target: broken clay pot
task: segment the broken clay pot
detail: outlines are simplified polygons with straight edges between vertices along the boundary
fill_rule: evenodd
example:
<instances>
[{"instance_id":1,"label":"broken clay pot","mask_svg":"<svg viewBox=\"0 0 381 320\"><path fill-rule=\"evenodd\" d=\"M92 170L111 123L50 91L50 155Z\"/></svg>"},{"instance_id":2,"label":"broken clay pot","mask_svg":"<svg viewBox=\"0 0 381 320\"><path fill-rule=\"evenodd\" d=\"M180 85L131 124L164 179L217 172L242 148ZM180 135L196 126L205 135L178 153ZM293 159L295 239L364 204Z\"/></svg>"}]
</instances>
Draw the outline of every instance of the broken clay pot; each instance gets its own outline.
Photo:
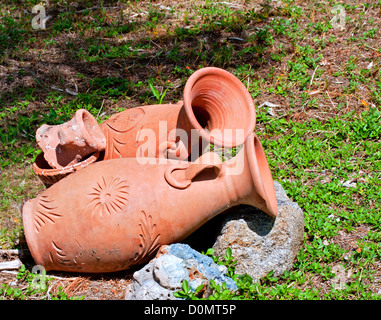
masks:
<instances>
[{"instance_id":1,"label":"broken clay pot","mask_svg":"<svg viewBox=\"0 0 381 320\"><path fill-rule=\"evenodd\" d=\"M86 167L92 163L93 163L99 159L100 153L96 152L83 159L81 162L70 165L63 168L54 169L50 167L50 166L45 159L43 153L41 153L37 156L35 161L32 166L34 172L44 184L47 188L68 175L74 172Z\"/></svg>"},{"instance_id":2,"label":"broken clay pot","mask_svg":"<svg viewBox=\"0 0 381 320\"><path fill-rule=\"evenodd\" d=\"M42 125L36 132L36 140L43 153L43 157L52 169L62 169L79 163L93 153L103 151L106 147L106 139L96 120L87 110L79 109L71 120L60 125Z\"/></svg>"},{"instance_id":3,"label":"broken clay pot","mask_svg":"<svg viewBox=\"0 0 381 320\"><path fill-rule=\"evenodd\" d=\"M248 135L254 131L256 119L255 108L251 95L241 81L231 73L222 69L213 67L207 67L198 70L191 75L184 88L183 100L175 104L154 105L137 107L129 109L114 115L104 122L100 126L107 139L107 143L104 160L117 158L134 157L144 157L165 158L183 160L187 159L191 152L195 152L194 159L198 157L202 151L203 147L210 143L220 147L230 148L243 144ZM201 145L197 150L192 150L193 145Z\"/></svg>"},{"instance_id":4,"label":"broken clay pot","mask_svg":"<svg viewBox=\"0 0 381 320\"><path fill-rule=\"evenodd\" d=\"M264 152L258 138L252 133L246 140L244 145L236 157L222 163L215 153L206 153L196 162L169 160L164 163L155 158L155 163L142 164L135 158L114 159L97 162L68 176L51 186L34 199L26 202L22 210L24 230L28 246L36 264L41 265L47 270L57 270L75 272L111 272L127 269L132 266L143 263L150 259L161 245L181 241L210 219L232 206L246 204L255 206L272 216L277 215L277 204L273 182Z\"/></svg>"}]
</instances>

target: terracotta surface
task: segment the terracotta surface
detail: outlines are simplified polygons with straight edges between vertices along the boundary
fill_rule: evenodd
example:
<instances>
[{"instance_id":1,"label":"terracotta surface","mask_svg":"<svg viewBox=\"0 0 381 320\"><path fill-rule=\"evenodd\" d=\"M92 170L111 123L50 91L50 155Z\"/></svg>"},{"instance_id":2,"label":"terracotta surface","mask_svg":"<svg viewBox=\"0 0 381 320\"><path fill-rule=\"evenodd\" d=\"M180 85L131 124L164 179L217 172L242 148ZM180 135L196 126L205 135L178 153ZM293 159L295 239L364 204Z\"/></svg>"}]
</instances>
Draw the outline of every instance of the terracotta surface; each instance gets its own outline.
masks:
<instances>
[{"instance_id":1,"label":"terracotta surface","mask_svg":"<svg viewBox=\"0 0 381 320\"><path fill-rule=\"evenodd\" d=\"M264 152L258 139L253 133L248 136L244 146L235 158L222 163L214 154L205 154L199 163L169 160L164 164L160 164L158 159L151 159L156 164L142 164L135 158L112 159L96 162L62 179L43 192L36 198L25 203L22 211L25 236L30 250L36 264L43 265L46 270L56 270L86 272L111 272L125 269L144 262L151 258L160 245L174 243L182 240L207 221L228 208L240 204L249 204L260 208L273 217L277 214L277 204L273 182Z\"/></svg>"},{"instance_id":2,"label":"terracotta surface","mask_svg":"<svg viewBox=\"0 0 381 320\"><path fill-rule=\"evenodd\" d=\"M58 181L62 179L68 175L74 172L86 167L92 163L93 163L99 159L99 152L95 152L86 158L81 162L66 166L67 167L54 169L50 167L50 166L45 159L43 153L39 154L36 158L35 162L33 163L32 168L34 172L40 179L46 187L49 187Z\"/></svg>"},{"instance_id":3,"label":"terracotta surface","mask_svg":"<svg viewBox=\"0 0 381 320\"><path fill-rule=\"evenodd\" d=\"M100 125L107 139L107 144L104 159L109 159L140 156L177 159L186 159L191 151L191 146L199 142L199 138L202 138L205 144L211 143L221 147L233 147L243 144L246 138L254 129L256 120L255 107L251 96L241 81L232 74L222 69L211 67L207 67L198 70L191 75L184 88L183 101L173 104L143 106L129 109L114 115ZM243 135L237 134L237 129L241 129ZM200 155L197 149L192 151L197 151L195 158ZM196 134L192 137L192 128Z\"/></svg>"},{"instance_id":4,"label":"terracotta surface","mask_svg":"<svg viewBox=\"0 0 381 320\"><path fill-rule=\"evenodd\" d=\"M71 166L80 162L90 155L96 152L103 151L106 147L106 140L95 118L87 111L83 109L79 109L71 120L61 125L42 125L36 132L36 140L39 146L43 150L43 155L46 161L52 169L59 169Z\"/></svg>"}]
</instances>

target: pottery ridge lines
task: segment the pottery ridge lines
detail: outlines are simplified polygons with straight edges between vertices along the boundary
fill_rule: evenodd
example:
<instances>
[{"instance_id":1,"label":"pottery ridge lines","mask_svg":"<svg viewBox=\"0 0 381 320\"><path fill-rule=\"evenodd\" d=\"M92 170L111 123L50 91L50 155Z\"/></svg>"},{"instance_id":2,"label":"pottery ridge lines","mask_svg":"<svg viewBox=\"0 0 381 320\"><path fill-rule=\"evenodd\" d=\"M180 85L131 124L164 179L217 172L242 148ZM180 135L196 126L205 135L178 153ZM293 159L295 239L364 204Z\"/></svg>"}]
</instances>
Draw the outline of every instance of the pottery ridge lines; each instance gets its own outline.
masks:
<instances>
[{"instance_id":1,"label":"pottery ridge lines","mask_svg":"<svg viewBox=\"0 0 381 320\"><path fill-rule=\"evenodd\" d=\"M120 133L124 133L134 128L140 121L144 116L145 115L145 111L141 108L133 108L135 109L128 111L130 112L122 112L116 115L113 119L109 119L112 120L104 123L113 131L117 134Z\"/></svg>"},{"instance_id":2,"label":"pottery ridge lines","mask_svg":"<svg viewBox=\"0 0 381 320\"><path fill-rule=\"evenodd\" d=\"M121 158L123 157L122 154L119 149L124 147L127 143L118 141L114 136L112 139L112 143L110 147L111 152L114 152L116 156L112 156L113 158L117 157Z\"/></svg>"}]
</instances>

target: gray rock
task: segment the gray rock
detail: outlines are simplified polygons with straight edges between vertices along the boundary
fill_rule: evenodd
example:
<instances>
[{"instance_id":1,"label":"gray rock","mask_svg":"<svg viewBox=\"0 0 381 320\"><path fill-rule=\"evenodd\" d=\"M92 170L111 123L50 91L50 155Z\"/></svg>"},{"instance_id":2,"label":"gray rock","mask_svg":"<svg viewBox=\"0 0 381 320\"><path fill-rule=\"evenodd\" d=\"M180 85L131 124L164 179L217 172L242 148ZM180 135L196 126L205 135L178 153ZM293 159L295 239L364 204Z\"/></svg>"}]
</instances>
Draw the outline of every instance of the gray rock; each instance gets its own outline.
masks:
<instances>
[{"instance_id":1,"label":"gray rock","mask_svg":"<svg viewBox=\"0 0 381 320\"><path fill-rule=\"evenodd\" d=\"M173 255L183 260L184 260L186 267L192 275L192 278L203 278L208 280L213 279L217 283L221 283L225 282L228 288L234 290L237 288L235 282L230 278L226 276L227 268L222 267L215 263L213 261L210 257L204 255L193 249L187 244L181 244L177 243L179 244L174 244L167 247L166 252L171 255Z\"/></svg>"},{"instance_id":2,"label":"gray rock","mask_svg":"<svg viewBox=\"0 0 381 320\"><path fill-rule=\"evenodd\" d=\"M146 300L161 299L159 300L171 299L173 296L172 292L162 287L154 280L153 275L153 264L148 264L141 269L133 274L133 282L127 286L125 298L129 300Z\"/></svg>"},{"instance_id":3,"label":"gray rock","mask_svg":"<svg viewBox=\"0 0 381 320\"><path fill-rule=\"evenodd\" d=\"M277 276L292 268L293 262L301 247L303 241L304 231L304 214L298 205L290 200L282 187L278 182L274 182L275 189L278 202L278 214L276 219L272 218L255 208L248 206L239 206L235 210L225 217L220 226L219 236L213 246L216 255L221 256L225 254L228 247L232 248L232 255L237 260L236 273L249 275L256 281L270 272L274 270L274 276Z\"/></svg>"},{"instance_id":4,"label":"gray rock","mask_svg":"<svg viewBox=\"0 0 381 320\"><path fill-rule=\"evenodd\" d=\"M196 251L186 244L173 244L168 246L162 246L159 250L159 254L145 266L141 269L133 274L133 282L127 286L125 300L173 300L178 299L173 296L174 291L179 291L182 287L182 282L185 278L188 282L191 290L195 291L199 285L204 284L205 288L204 293L208 294L208 285L211 278L217 283L225 282L228 288L232 290L237 290L235 282L230 278L225 275L227 270L214 263L212 259Z\"/></svg>"},{"instance_id":5,"label":"gray rock","mask_svg":"<svg viewBox=\"0 0 381 320\"><path fill-rule=\"evenodd\" d=\"M171 290L175 290L181 288L183 279L189 280L189 273L186 268L184 260L172 255L164 255L157 258L154 263L154 271L153 273L155 281L163 287Z\"/></svg>"}]
</instances>

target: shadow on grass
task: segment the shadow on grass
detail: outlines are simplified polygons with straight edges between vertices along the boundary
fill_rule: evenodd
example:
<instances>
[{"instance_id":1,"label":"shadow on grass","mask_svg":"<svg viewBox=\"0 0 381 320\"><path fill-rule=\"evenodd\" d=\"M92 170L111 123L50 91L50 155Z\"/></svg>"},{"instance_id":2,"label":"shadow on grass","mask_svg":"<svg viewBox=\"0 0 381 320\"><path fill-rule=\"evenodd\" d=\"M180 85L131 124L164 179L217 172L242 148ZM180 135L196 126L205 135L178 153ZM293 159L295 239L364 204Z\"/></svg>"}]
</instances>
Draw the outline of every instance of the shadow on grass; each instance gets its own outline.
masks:
<instances>
[{"instance_id":1,"label":"shadow on grass","mask_svg":"<svg viewBox=\"0 0 381 320\"><path fill-rule=\"evenodd\" d=\"M30 23L37 13L30 12L37 1L15 2L8 14L1 18L0 35L0 71L2 75L0 82L0 139L2 143L0 158L9 156L4 149L16 148L27 143L35 144L34 132L42 123L57 124L67 121L78 108L86 108L101 120L121 108L128 108L140 105L156 103L148 84L149 80L162 92L168 87L164 101L175 102L182 99L183 88L192 71L204 66L213 66L228 69L244 66L251 70L259 68L263 59L262 54L268 45L264 19L256 21L242 11L227 15L221 12L212 16L196 17L192 25L184 19L176 18L154 6L139 7L138 3L131 7L144 13L129 13L129 19L123 16L124 10L133 10L127 5L121 5L116 2L103 3L96 1L79 2L76 6L55 1L46 8L46 15L50 17L46 24L46 29L34 30ZM251 36L246 33L248 23L252 31ZM10 5L9 0L3 4L7 9Z\"/></svg>"},{"instance_id":2,"label":"shadow on grass","mask_svg":"<svg viewBox=\"0 0 381 320\"><path fill-rule=\"evenodd\" d=\"M21 23L10 16L2 17L3 27L0 31L0 45L1 63L6 75L1 84L0 102L3 108L31 96L42 100L58 89L63 89L70 83L77 82L78 92L84 92L88 95L98 90L102 97L98 97L97 102L106 96L118 98L122 95L133 95L136 90L136 84L140 81L145 82L148 78L170 79L190 76L188 69L195 70L200 67L211 66L226 68L248 65L254 69L260 67L261 55L267 45L261 28L249 37L245 35L246 23L256 24L246 17L239 16L226 22L217 17L213 20L203 20L191 27L180 20L174 21L167 19L157 10L150 9L146 18L131 22L118 17L123 8L109 11L95 2L86 2L91 10L85 10L80 7L62 8L58 5L48 8L46 14L53 16L48 21L46 30L33 30L30 25L32 14L21 17ZM115 90L110 93L106 90L117 87L121 85L121 90ZM113 79L103 82L98 79ZM178 90L174 94L180 99ZM143 95L142 103L146 102Z\"/></svg>"}]
</instances>

